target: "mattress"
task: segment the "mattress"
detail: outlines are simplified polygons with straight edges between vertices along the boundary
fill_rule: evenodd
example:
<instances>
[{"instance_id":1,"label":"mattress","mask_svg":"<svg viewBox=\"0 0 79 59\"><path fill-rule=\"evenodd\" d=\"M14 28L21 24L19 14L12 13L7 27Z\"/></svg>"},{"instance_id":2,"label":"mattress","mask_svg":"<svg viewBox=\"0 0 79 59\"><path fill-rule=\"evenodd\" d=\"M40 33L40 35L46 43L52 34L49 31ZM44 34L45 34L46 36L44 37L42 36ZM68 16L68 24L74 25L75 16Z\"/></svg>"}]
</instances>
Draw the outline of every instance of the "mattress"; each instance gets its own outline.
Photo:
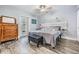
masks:
<instances>
[{"instance_id":1,"label":"mattress","mask_svg":"<svg viewBox=\"0 0 79 59\"><path fill-rule=\"evenodd\" d=\"M31 31L36 34L44 37L44 43L50 44L53 48L54 47L56 46L56 41L57 37L62 33L59 31L54 31L50 32L40 31Z\"/></svg>"}]
</instances>

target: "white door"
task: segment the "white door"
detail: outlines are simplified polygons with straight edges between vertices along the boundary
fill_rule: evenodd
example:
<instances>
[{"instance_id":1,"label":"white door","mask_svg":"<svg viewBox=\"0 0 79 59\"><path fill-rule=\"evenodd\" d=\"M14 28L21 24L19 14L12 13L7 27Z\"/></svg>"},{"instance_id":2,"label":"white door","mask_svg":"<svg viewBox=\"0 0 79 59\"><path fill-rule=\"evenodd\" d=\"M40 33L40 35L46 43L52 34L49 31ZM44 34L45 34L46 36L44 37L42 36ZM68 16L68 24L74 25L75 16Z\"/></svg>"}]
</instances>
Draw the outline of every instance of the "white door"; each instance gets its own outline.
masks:
<instances>
[{"instance_id":1,"label":"white door","mask_svg":"<svg viewBox=\"0 0 79 59\"><path fill-rule=\"evenodd\" d=\"M21 17L21 36L25 36L28 35L28 17L22 16Z\"/></svg>"}]
</instances>

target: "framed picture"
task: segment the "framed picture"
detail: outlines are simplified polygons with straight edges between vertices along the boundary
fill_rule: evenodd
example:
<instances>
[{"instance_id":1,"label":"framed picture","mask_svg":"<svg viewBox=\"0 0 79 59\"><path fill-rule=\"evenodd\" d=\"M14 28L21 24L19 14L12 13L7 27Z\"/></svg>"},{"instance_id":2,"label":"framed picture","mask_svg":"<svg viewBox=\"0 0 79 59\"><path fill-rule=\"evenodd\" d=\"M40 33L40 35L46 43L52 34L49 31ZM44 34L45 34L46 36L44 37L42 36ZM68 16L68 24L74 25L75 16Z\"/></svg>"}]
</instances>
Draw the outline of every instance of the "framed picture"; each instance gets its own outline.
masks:
<instances>
[{"instance_id":1,"label":"framed picture","mask_svg":"<svg viewBox=\"0 0 79 59\"><path fill-rule=\"evenodd\" d=\"M36 24L36 19L32 19L32 24Z\"/></svg>"}]
</instances>

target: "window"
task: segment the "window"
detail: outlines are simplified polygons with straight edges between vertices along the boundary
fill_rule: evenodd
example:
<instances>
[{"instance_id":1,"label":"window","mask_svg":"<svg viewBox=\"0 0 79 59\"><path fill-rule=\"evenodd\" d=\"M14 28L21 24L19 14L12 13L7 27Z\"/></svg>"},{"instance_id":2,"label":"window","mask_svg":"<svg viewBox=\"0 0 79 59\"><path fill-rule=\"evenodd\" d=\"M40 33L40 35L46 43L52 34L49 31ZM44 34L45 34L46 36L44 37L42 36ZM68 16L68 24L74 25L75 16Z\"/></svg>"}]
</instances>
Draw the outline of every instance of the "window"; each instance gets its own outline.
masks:
<instances>
[{"instance_id":1,"label":"window","mask_svg":"<svg viewBox=\"0 0 79 59\"><path fill-rule=\"evenodd\" d=\"M32 19L32 24L36 24L36 19Z\"/></svg>"}]
</instances>

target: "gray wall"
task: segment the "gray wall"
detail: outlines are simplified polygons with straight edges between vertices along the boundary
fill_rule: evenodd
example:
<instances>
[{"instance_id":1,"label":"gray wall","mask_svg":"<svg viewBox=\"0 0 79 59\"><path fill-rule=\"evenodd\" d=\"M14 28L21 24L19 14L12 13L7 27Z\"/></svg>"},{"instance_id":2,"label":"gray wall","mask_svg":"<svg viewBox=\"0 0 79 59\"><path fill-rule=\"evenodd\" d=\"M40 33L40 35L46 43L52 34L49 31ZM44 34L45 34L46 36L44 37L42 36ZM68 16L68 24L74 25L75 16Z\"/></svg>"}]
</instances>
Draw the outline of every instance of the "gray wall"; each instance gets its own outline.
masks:
<instances>
[{"instance_id":1,"label":"gray wall","mask_svg":"<svg viewBox=\"0 0 79 59\"><path fill-rule=\"evenodd\" d=\"M79 42L79 7L78 5L77 17L77 39Z\"/></svg>"},{"instance_id":2,"label":"gray wall","mask_svg":"<svg viewBox=\"0 0 79 59\"><path fill-rule=\"evenodd\" d=\"M33 17L32 16L29 20L29 32L33 31L37 31L36 30L38 24L38 22L37 18ZM32 24L32 19L36 19L37 23L36 24Z\"/></svg>"},{"instance_id":3,"label":"gray wall","mask_svg":"<svg viewBox=\"0 0 79 59\"><path fill-rule=\"evenodd\" d=\"M20 17L22 16L27 17L29 17L29 20L33 17L29 14L25 12L21 9L21 11L19 8L12 6L2 6L1 4L0 9L0 16L5 15L3 16L8 16L15 17L16 18L19 30L20 31L18 32L20 37L21 33L21 20L24 20Z\"/></svg>"},{"instance_id":4,"label":"gray wall","mask_svg":"<svg viewBox=\"0 0 79 59\"><path fill-rule=\"evenodd\" d=\"M63 5L55 5L57 6L53 6L55 10L53 13L48 14L43 17L41 18L43 19L39 19L39 23L52 23L54 20L54 18L59 17L64 17L64 20L65 18L68 22L68 31L65 33L64 34L65 37L69 37L74 39L74 41L77 37L77 10L76 6L72 5L74 6L70 5L65 6Z\"/></svg>"},{"instance_id":5,"label":"gray wall","mask_svg":"<svg viewBox=\"0 0 79 59\"><path fill-rule=\"evenodd\" d=\"M68 32L64 34L65 36L70 37L75 39L76 37L77 39L77 18L76 20L77 16L76 6L71 6L73 5L69 6L68 5L66 6L62 6L64 5L60 6L59 5L57 6L52 6L55 8L54 12L52 12L39 19L38 20L39 23L48 23L53 22L53 18L58 17L63 17L68 20ZM28 13L27 13L21 9L21 10L13 6L0 6L0 15L10 16L13 17L11 16L16 17L17 21L17 22L19 25L19 35L20 33L20 28L21 20L20 22L21 18L19 17L24 16L29 16L30 19L29 20L33 19L31 18L35 18L33 17ZM30 30L34 30L35 28L32 26L35 26L36 27L36 25L34 25L29 27L32 29ZM31 25L33 24L29 24Z\"/></svg>"}]
</instances>

